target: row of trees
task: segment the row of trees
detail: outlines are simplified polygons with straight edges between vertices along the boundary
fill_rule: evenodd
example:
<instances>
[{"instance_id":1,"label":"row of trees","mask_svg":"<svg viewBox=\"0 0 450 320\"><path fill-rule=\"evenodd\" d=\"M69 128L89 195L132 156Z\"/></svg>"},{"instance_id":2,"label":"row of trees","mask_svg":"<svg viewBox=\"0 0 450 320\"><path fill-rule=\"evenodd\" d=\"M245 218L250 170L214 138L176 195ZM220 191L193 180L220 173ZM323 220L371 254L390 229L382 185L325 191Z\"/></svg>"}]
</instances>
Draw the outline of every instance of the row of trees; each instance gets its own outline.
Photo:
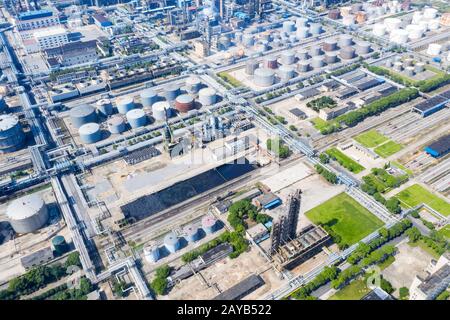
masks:
<instances>
[{"instance_id":1,"label":"row of trees","mask_svg":"<svg viewBox=\"0 0 450 320\"><path fill-rule=\"evenodd\" d=\"M372 196L375 200L383 205L392 213L396 214L400 214L402 210L400 205L400 201L395 197L391 197L391 198L387 200L380 194L385 191L386 187L380 183L377 183L374 177L369 175L362 178L364 183L361 186L361 190Z\"/></svg>"},{"instance_id":2,"label":"row of trees","mask_svg":"<svg viewBox=\"0 0 450 320\"><path fill-rule=\"evenodd\" d=\"M318 164L316 164L315 167L316 171L321 175L329 182L333 184L337 184L338 180L337 176L332 172L329 171L322 166Z\"/></svg>"},{"instance_id":3,"label":"row of trees","mask_svg":"<svg viewBox=\"0 0 450 320\"><path fill-rule=\"evenodd\" d=\"M63 290L58 292L52 296L51 296L47 299L54 300L86 300L87 298L87 294L91 292L95 289L91 282L86 278L84 277L80 279L80 281L79 286L75 288Z\"/></svg>"},{"instance_id":4,"label":"row of trees","mask_svg":"<svg viewBox=\"0 0 450 320\"><path fill-rule=\"evenodd\" d=\"M329 134L333 132L338 131L342 129L341 124L343 124L349 127L353 126L362 121L366 118L380 113L388 109L402 104L412 100L418 97L419 93L417 89L413 88L405 88L387 96L375 101L361 108L342 115L338 117L332 121L328 125L321 129L321 134Z\"/></svg>"},{"instance_id":5,"label":"row of trees","mask_svg":"<svg viewBox=\"0 0 450 320\"><path fill-rule=\"evenodd\" d=\"M155 270L155 277L151 283L151 287L156 294L159 295L163 295L166 291L168 283L167 277L169 276L170 272L170 268L168 265L165 265L161 266Z\"/></svg>"},{"instance_id":6,"label":"row of trees","mask_svg":"<svg viewBox=\"0 0 450 320\"><path fill-rule=\"evenodd\" d=\"M412 243L416 242L420 240L431 249L439 255L441 255L450 249L449 243L444 236L440 235L437 231L431 231L429 236L422 235L417 228L413 227L407 233L409 238Z\"/></svg>"},{"instance_id":7,"label":"row of trees","mask_svg":"<svg viewBox=\"0 0 450 320\"><path fill-rule=\"evenodd\" d=\"M359 65L361 64L357 63L346 67L341 68L330 73L332 74L329 75L336 76L336 77L347 73L348 73L357 69L361 66Z\"/></svg>"},{"instance_id":8,"label":"row of trees","mask_svg":"<svg viewBox=\"0 0 450 320\"><path fill-rule=\"evenodd\" d=\"M310 282L306 285L301 287L292 294L292 298L301 300L305 300L309 298L311 293L315 290L333 280L336 279L339 273L339 269L335 266L325 267L323 271L318 275Z\"/></svg>"}]
</instances>

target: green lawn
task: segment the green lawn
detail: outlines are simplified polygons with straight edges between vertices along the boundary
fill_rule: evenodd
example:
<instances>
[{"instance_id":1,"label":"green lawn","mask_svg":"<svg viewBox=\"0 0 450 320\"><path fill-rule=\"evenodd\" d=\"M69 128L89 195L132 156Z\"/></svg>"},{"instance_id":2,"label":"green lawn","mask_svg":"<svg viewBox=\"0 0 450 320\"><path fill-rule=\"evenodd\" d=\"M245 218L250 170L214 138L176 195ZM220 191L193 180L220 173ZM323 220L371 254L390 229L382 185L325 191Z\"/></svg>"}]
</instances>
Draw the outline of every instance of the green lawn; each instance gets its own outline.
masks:
<instances>
[{"instance_id":1,"label":"green lawn","mask_svg":"<svg viewBox=\"0 0 450 320\"><path fill-rule=\"evenodd\" d=\"M337 235L341 237L341 243L351 245L357 242L374 231L383 226L383 222L348 195L346 193L342 193L305 213L306 215L313 223L328 226Z\"/></svg>"},{"instance_id":2,"label":"green lawn","mask_svg":"<svg viewBox=\"0 0 450 320\"><path fill-rule=\"evenodd\" d=\"M450 239L450 225L446 225L446 226L439 230L438 233L440 234L448 239Z\"/></svg>"},{"instance_id":3,"label":"green lawn","mask_svg":"<svg viewBox=\"0 0 450 320\"><path fill-rule=\"evenodd\" d=\"M368 131L357 136L353 138L362 145L366 147L371 148L375 147L388 140L388 138L383 135L374 130L375 129Z\"/></svg>"},{"instance_id":4,"label":"green lawn","mask_svg":"<svg viewBox=\"0 0 450 320\"><path fill-rule=\"evenodd\" d=\"M221 72L217 74L221 79L227 82L234 87L239 87L243 86L243 84L235 78L228 73L226 72Z\"/></svg>"},{"instance_id":5,"label":"green lawn","mask_svg":"<svg viewBox=\"0 0 450 320\"><path fill-rule=\"evenodd\" d=\"M450 215L450 203L443 199L435 195L424 188L417 184L415 184L402 191L395 196L403 203L401 204L411 207L424 203L426 204L435 210L446 216Z\"/></svg>"},{"instance_id":6,"label":"green lawn","mask_svg":"<svg viewBox=\"0 0 450 320\"><path fill-rule=\"evenodd\" d=\"M381 145L374 149L374 152L381 156L381 157L386 158L396 153L402 149L403 147L403 145L397 143L391 140Z\"/></svg>"},{"instance_id":7,"label":"green lawn","mask_svg":"<svg viewBox=\"0 0 450 320\"><path fill-rule=\"evenodd\" d=\"M383 270L389 266L395 261L395 257L393 256L389 256L386 260L381 263L378 264L378 267L382 270Z\"/></svg>"},{"instance_id":8,"label":"green lawn","mask_svg":"<svg viewBox=\"0 0 450 320\"><path fill-rule=\"evenodd\" d=\"M364 170L365 168L361 165L346 155L336 148L331 148L326 151L326 152L331 158L336 159L336 161L345 168L354 173L358 173Z\"/></svg>"},{"instance_id":9,"label":"green lawn","mask_svg":"<svg viewBox=\"0 0 450 320\"><path fill-rule=\"evenodd\" d=\"M372 290L368 288L366 284L366 281L363 277L362 279L358 279L353 281L342 289L337 292L332 296L327 300L359 300L371 291Z\"/></svg>"},{"instance_id":10,"label":"green lawn","mask_svg":"<svg viewBox=\"0 0 450 320\"><path fill-rule=\"evenodd\" d=\"M326 121L322 119L317 117L310 120L313 124L316 129L320 131L321 130L328 125L327 121Z\"/></svg>"}]
</instances>

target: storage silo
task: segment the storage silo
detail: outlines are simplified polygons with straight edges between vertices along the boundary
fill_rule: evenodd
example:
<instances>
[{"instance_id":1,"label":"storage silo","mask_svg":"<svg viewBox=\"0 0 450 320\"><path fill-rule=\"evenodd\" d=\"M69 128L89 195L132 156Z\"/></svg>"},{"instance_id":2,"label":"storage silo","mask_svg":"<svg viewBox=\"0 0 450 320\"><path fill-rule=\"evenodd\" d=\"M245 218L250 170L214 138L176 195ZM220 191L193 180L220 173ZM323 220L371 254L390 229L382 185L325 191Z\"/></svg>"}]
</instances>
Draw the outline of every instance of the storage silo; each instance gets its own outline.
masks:
<instances>
[{"instance_id":1,"label":"storage silo","mask_svg":"<svg viewBox=\"0 0 450 320\"><path fill-rule=\"evenodd\" d=\"M324 51L329 52L329 51L333 51L337 50L337 41L334 39L330 39L330 38L325 40L322 47Z\"/></svg>"},{"instance_id":2,"label":"storage silo","mask_svg":"<svg viewBox=\"0 0 450 320\"><path fill-rule=\"evenodd\" d=\"M295 75L295 71L293 67L289 65L282 65L279 69L279 75L282 80L285 81L292 79Z\"/></svg>"},{"instance_id":3,"label":"storage silo","mask_svg":"<svg viewBox=\"0 0 450 320\"><path fill-rule=\"evenodd\" d=\"M296 31L296 35L298 39L303 39L308 38L309 34L309 28L307 27L299 27Z\"/></svg>"},{"instance_id":4,"label":"storage silo","mask_svg":"<svg viewBox=\"0 0 450 320\"><path fill-rule=\"evenodd\" d=\"M298 17L297 19L296 17L296 22L295 22L297 29L301 27L306 27L308 22L308 19L303 17Z\"/></svg>"},{"instance_id":5,"label":"storage silo","mask_svg":"<svg viewBox=\"0 0 450 320\"><path fill-rule=\"evenodd\" d=\"M145 113L142 109L135 109L128 111L126 115L127 120L131 127L132 128L137 128L145 126L147 123L147 117Z\"/></svg>"},{"instance_id":6,"label":"storage silo","mask_svg":"<svg viewBox=\"0 0 450 320\"><path fill-rule=\"evenodd\" d=\"M158 97L156 92L152 89L149 88L144 90L140 93L141 102L144 107L151 107L154 103L158 101Z\"/></svg>"},{"instance_id":7,"label":"storage silo","mask_svg":"<svg viewBox=\"0 0 450 320\"><path fill-rule=\"evenodd\" d=\"M148 245L144 247L143 251L145 260L149 263L153 263L157 262L160 258L160 254L159 247L153 244L154 245Z\"/></svg>"},{"instance_id":8,"label":"storage silo","mask_svg":"<svg viewBox=\"0 0 450 320\"><path fill-rule=\"evenodd\" d=\"M328 64L332 64L337 62L338 61L337 52L326 52L325 57L325 62Z\"/></svg>"},{"instance_id":9,"label":"storage silo","mask_svg":"<svg viewBox=\"0 0 450 320\"><path fill-rule=\"evenodd\" d=\"M300 49L297 53L297 58L298 56L299 60L308 60L309 58L308 51L305 49Z\"/></svg>"},{"instance_id":10,"label":"storage silo","mask_svg":"<svg viewBox=\"0 0 450 320\"><path fill-rule=\"evenodd\" d=\"M298 63L298 71L302 73L308 72L310 68L310 61L308 60L303 60Z\"/></svg>"},{"instance_id":11,"label":"storage silo","mask_svg":"<svg viewBox=\"0 0 450 320\"><path fill-rule=\"evenodd\" d=\"M375 36L382 37L386 34L386 30L387 30L386 26L384 24L376 23L378 24L374 24L372 28L372 32Z\"/></svg>"},{"instance_id":12,"label":"storage silo","mask_svg":"<svg viewBox=\"0 0 450 320\"><path fill-rule=\"evenodd\" d=\"M339 9L333 9L328 12L328 18L333 19L331 20L336 20L340 19L341 16L340 11Z\"/></svg>"},{"instance_id":13,"label":"storage silo","mask_svg":"<svg viewBox=\"0 0 450 320\"><path fill-rule=\"evenodd\" d=\"M284 21L283 24L282 29L285 33L289 34L295 31L295 23L292 21Z\"/></svg>"},{"instance_id":14,"label":"storage silo","mask_svg":"<svg viewBox=\"0 0 450 320\"><path fill-rule=\"evenodd\" d=\"M389 68L391 68L393 65L393 60L391 59L387 59L385 62L385 66Z\"/></svg>"},{"instance_id":15,"label":"storage silo","mask_svg":"<svg viewBox=\"0 0 450 320\"><path fill-rule=\"evenodd\" d=\"M394 62L393 66L394 70L395 70L399 72L401 72L403 69L403 63L401 61L398 61Z\"/></svg>"},{"instance_id":16,"label":"storage silo","mask_svg":"<svg viewBox=\"0 0 450 320\"><path fill-rule=\"evenodd\" d=\"M313 57L321 55L322 53L321 47L317 45L318 46L312 46L310 49L310 53L311 57Z\"/></svg>"},{"instance_id":17,"label":"storage silo","mask_svg":"<svg viewBox=\"0 0 450 320\"><path fill-rule=\"evenodd\" d=\"M356 18L354 15L346 15L348 16L344 16L342 20L342 24L345 26L353 26L355 24Z\"/></svg>"},{"instance_id":18,"label":"storage silo","mask_svg":"<svg viewBox=\"0 0 450 320\"><path fill-rule=\"evenodd\" d=\"M217 100L217 93L215 89L211 88L207 87L209 88L204 88L199 91L199 102L204 106L209 106L215 104Z\"/></svg>"},{"instance_id":19,"label":"storage silo","mask_svg":"<svg viewBox=\"0 0 450 320\"><path fill-rule=\"evenodd\" d=\"M350 35L344 34L340 36L339 40L339 44L340 48L343 48L351 46L353 43L353 37Z\"/></svg>"},{"instance_id":20,"label":"storage silo","mask_svg":"<svg viewBox=\"0 0 450 320\"><path fill-rule=\"evenodd\" d=\"M437 56L441 53L442 47L442 45L435 43L430 43L426 52L428 55L433 56L431 57Z\"/></svg>"},{"instance_id":21,"label":"storage silo","mask_svg":"<svg viewBox=\"0 0 450 320\"><path fill-rule=\"evenodd\" d=\"M340 58L344 60L349 60L355 58L355 49L351 47L344 47L340 49Z\"/></svg>"},{"instance_id":22,"label":"storage silo","mask_svg":"<svg viewBox=\"0 0 450 320\"><path fill-rule=\"evenodd\" d=\"M216 224L217 222L215 218L209 215L205 215L202 219L202 229L208 234L210 234L216 231Z\"/></svg>"},{"instance_id":23,"label":"storage silo","mask_svg":"<svg viewBox=\"0 0 450 320\"><path fill-rule=\"evenodd\" d=\"M388 32L392 32L394 30L400 29L402 22L399 18L386 18L383 23L384 23Z\"/></svg>"},{"instance_id":24,"label":"storage silo","mask_svg":"<svg viewBox=\"0 0 450 320\"><path fill-rule=\"evenodd\" d=\"M424 18L429 19L435 19L437 15L438 11L437 9L429 7L424 9L423 14Z\"/></svg>"},{"instance_id":25,"label":"storage silo","mask_svg":"<svg viewBox=\"0 0 450 320\"><path fill-rule=\"evenodd\" d=\"M30 233L36 231L45 225L49 218L47 207L43 199L38 194L34 193L14 200L10 203L7 209L7 216L11 225L15 232L21 234Z\"/></svg>"},{"instance_id":26,"label":"storage silo","mask_svg":"<svg viewBox=\"0 0 450 320\"><path fill-rule=\"evenodd\" d=\"M179 85L175 84L176 83L172 83L166 85L163 90L164 91L164 95L167 101L174 101L180 93L180 89Z\"/></svg>"},{"instance_id":27,"label":"storage silo","mask_svg":"<svg viewBox=\"0 0 450 320\"><path fill-rule=\"evenodd\" d=\"M202 83L201 82L200 78L197 76L189 76L191 77L187 78L185 83L187 91L191 93L197 93L200 89Z\"/></svg>"},{"instance_id":28,"label":"storage silo","mask_svg":"<svg viewBox=\"0 0 450 320\"><path fill-rule=\"evenodd\" d=\"M153 103L152 110L152 114L153 118L157 121L164 121L166 118L166 116L169 116L168 111L169 109L170 111L170 104L166 101L161 101L154 104Z\"/></svg>"},{"instance_id":29,"label":"storage silo","mask_svg":"<svg viewBox=\"0 0 450 320\"><path fill-rule=\"evenodd\" d=\"M278 66L277 58L274 56L268 56L264 58L263 66L266 68L272 69L276 69Z\"/></svg>"},{"instance_id":30,"label":"storage silo","mask_svg":"<svg viewBox=\"0 0 450 320\"><path fill-rule=\"evenodd\" d=\"M404 65L405 67L410 66L412 66L414 61L412 58L405 58L404 61Z\"/></svg>"},{"instance_id":31,"label":"storage silo","mask_svg":"<svg viewBox=\"0 0 450 320\"><path fill-rule=\"evenodd\" d=\"M419 62L415 64L415 73L420 73L424 71L425 69L425 64L421 62Z\"/></svg>"},{"instance_id":32,"label":"storage silo","mask_svg":"<svg viewBox=\"0 0 450 320\"><path fill-rule=\"evenodd\" d=\"M56 253L59 256L63 254L69 250L69 247L64 237L60 235L56 235L52 240L52 245L53 249Z\"/></svg>"},{"instance_id":33,"label":"storage silo","mask_svg":"<svg viewBox=\"0 0 450 320\"><path fill-rule=\"evenodd\" d=\"M134 99L131 97L121 97L123 98L118 98L116 101L117 108L119 113L124 114L125 114L129 111L135 108Z\"/></svg>"},{"instance_id":34,"label":"storage silo","mask_svg":"<svg viewBox=\"0 0 450 320\"><path fill-rule=\"evenodd\" d=\"M322 32L322 24L320 23L310 23L310 33L313 35L320 35Z\"/></svg>"},{"instance_id":35,"label":"storage silo","mask_svg":"<svg viewBox=\"0 0 450 320\"><path fill-rule=\"evenodd\" d=\"M406 44L408 40L409 36L409 32L403 29L394 29L390 34L390 41L399 44Z\"/></svg>"},{"instance_id":36,"label":"storage silo","mask_svg":"<svg viewBox=\"0 0 450 320\"><path fill-rule=\"evenodd\" d=\"M70 115L71 121L74 127L79 128L83 125L87 123L97 122L97 116L96 109L93 107L89 105L85 104L75 107L70 110Z\"/></svg>"},{"instance_id":37,"label":"storage silo","mask_svg":"<svg viewBox=\"0 0 450 320\"><path fill-rule=\"evenodd\" d=\"M369 42L363 41L358 41L355 46L356 52L358 55L364 55L370 53L371 48L371 44Z\"/></svg>"},{"instance_id":38,"label":"storage silo","mask_svg":"<svg viewBox=\"0 0 450 320\"><path fill-rule=\"evenodd\" d=\"M245 72L248 75L254 75L254 71L259 67L259 65L258 61L251 59L246 61Z\"/></svg>"},{"instance_id":39,"label":"storage silo","mask_svg":"<svg viewBox=\"0 0 450 320\"><path fill-rule=\"evenodd\" d=\"M164 238L164 244L168 251L172 253L174 253L180 249L180 242L178 238L174 232L169 232Z\"/></svg>"},{"instance_id":40,"label":"storage silo","mask_svg":"<svg viewBox=\"0 0 450 320\"><path fill-rule=\"evenodd\" d=\"M95 123L88 123L83 125L79 128L79 132L80 138L83 143L90 144L95 143L101 140L102 136L99 124Z\"/></svg>"},{"instance_id":41,"label":"storage silo","mask_svg":"<svg viewBox=\"0 0 450 320\"><path fill-rule=\"evenodd\" d=\"M187 112L193 109L194 109L194 100L191 96L186 94L182 94L177 97L175 101L175 107L178 111L183 112Z\"/></svg>"},{"instance_id":42,"label":"storage silo","mask_svg":"<svg viewBox=\"0 0 450 320\"><path fill-rule=\"evenodd\" d=\"M185 235L185 239L189 242L191 243L199 240L200 236L199 235L198 227L196 227L192 225L188 225L183 228L183 232Z\"/></svg>"},{"instance_id":43,"label":"storage silo","mask_svg":"<svg viewBox=\"0 0 450 320\"><path fill-rule=\"evenodd\" d=\"M407 66L405 69L405 74L410 77L414 76L414 70L415 70L413 66Z\"/></svg>"},{"instance_id":44,"label":"storage silo","mask_svg":"<svg viewBox=\"0 0 450 320\"><path fill-rule=\"evenodd\" d=\"M254 77L254 82L257 86L266 87L273 85L275 79L273 70L265 68L259 68L255 70Z\"/></svg>"},{"instance_id":45,"label":"storage silo","mask_svg":"<svg viewBox=\"0 0 450 320\"><path fill-rule=\"evenodd\" d=\"M285 65L290 65L295 63L295 54L293 51L289 50L282 53L280 59L281 63Z\"/></svg>"},{"instance_id":46,"label":"storage silo","mask_svg":"<svg viewBox=\"0 0 450 320\"><path fill-rule=\"evenodd\" d=\"M311 66L315 69L322 68L324 65L325 57L321 56L314 56L316 57L312 57L311 62Z\"/></svg>"},{"instance_id":47,"label":"storage silo","mask_svg":"<svg viewBox=\"0 0 450 320\"><path fill-rule=\"evenodd\" d=\"M18 118L17 116L6 114L0 116L0 153L6 153L15 151L20 149L23 145L25 140L25 136Z\"/></svg>"},{"instance_id":48,"label":"storage silo","mask_svg":"<svg viewBox=\"0 0 450 320\"><path fill-rule=\"evenodd\" d=\"M126 129L126 127L125 122L121 116L116 115L116 116L111 117L107 122L108 128L111 133L115 134L119 134L125 131Z\"/></svg>"},{"instance_id":49,"label":"storage silo","mask_svg":"<svg viewBox=\"0 0 450 320\"><path fill-rule=\"evenodd\" d=\"M110 99L102 99L98 101L97 100L96 107L97 109L99 114L105 116L105 117L111 115L113 112L113 107Z\"/></svg>"}]
</instances>

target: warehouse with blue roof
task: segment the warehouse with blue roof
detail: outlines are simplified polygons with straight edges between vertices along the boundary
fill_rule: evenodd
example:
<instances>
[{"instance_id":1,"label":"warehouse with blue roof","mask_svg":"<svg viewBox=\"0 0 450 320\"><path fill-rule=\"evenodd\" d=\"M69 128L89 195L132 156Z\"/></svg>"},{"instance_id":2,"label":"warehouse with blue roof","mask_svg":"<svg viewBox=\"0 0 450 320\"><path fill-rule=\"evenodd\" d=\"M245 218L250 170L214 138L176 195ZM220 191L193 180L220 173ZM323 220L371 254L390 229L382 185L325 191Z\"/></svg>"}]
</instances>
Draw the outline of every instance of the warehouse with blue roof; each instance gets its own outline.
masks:
<instances>
[{"instance_id":1,"label":"warehouse with blue roof","mask_svg":"<svg viewBox=\"0 0 450 320\"><path fill-rule=\"evenodd\" d=\"M444 92L432 97L427 99L424 101L419 103L412 107L412 111L418 113L422 115L422 117L426 117L444 108L450 101L450 90L448 90Z\"/></svg>"},{"instance_id":2,"label":"warehouse with blue roof","mask_svg":"<svg viewBox=\"0 0 450 320\"><path fill-rule=\"evenodd\" d=\"M450 134L449 134L445 136L444 136L432 143L424 149L426 153L430 154L433 157L438 158L444 156L450 152Z\"/></svg>"}]
</instances>

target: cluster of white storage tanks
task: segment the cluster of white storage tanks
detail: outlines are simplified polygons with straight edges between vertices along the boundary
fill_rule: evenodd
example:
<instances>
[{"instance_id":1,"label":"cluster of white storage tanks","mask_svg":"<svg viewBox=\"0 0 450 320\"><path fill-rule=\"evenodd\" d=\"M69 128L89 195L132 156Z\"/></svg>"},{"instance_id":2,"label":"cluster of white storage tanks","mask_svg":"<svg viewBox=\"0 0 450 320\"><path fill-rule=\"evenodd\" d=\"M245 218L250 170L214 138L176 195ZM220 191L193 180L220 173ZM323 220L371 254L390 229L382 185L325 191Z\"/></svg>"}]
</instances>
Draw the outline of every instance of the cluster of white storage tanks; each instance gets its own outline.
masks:
<instances>
[{"instance_id":1,"label":"cluster of white storage tanks","mask_svg":"<svg viewBox=\"0 0 450 320\"><path fill-rule=\"evenodd\" d=\"M389 59L385 61L385 66L388 68L392 68L396 71L398 72L402 72L403 71L407 76L411 77L424 71L425 69L425 64L421 62L415 62L414 59L410 58L406 58L402 59L400 56L396 56L395 59Z\"/></svg>"},{"instance_id":2,"label":"cluster of white storage tanks","mask_svg":"<svg viewBox=\"0 0 450 320\"><path fill-rule=\"evenodd\" d=\"M422 11L416 11L410 19L403 19L396 17L391 17L387 18L381 23L375 23L372 28L373 34L380 37L388 37L393 42L399 44L405 44L409 41L413 41L418 40L424 37L427 31L437 31L440 27L440 21L437 10L433 8L426 8Z\"/></svg>"},{"instance_id":3,"label":"cluster of white storage tanks","mask_svg":"<svg viewBox=\"0 0 450 320\"><path fill-rule=\"evenodd\" d=\"M189 243L193 243L199 241L201 236L200 232L200 228L193 224L189 224L184 226L182 231L183 235L179 238L175 232L170 232L164 236L163 245L169 253L175 253L181 249L182 243L181 238L183 237ZM144 247L144 257L146 261L150 263L154 263L158 261L161 257L161 252L159 247L154 243L150 243ZM213 216L207 215L202 218L201 227L206 234L211 234L215 232L217 228L217 221Z\"/></svg>"}]
</instances>

